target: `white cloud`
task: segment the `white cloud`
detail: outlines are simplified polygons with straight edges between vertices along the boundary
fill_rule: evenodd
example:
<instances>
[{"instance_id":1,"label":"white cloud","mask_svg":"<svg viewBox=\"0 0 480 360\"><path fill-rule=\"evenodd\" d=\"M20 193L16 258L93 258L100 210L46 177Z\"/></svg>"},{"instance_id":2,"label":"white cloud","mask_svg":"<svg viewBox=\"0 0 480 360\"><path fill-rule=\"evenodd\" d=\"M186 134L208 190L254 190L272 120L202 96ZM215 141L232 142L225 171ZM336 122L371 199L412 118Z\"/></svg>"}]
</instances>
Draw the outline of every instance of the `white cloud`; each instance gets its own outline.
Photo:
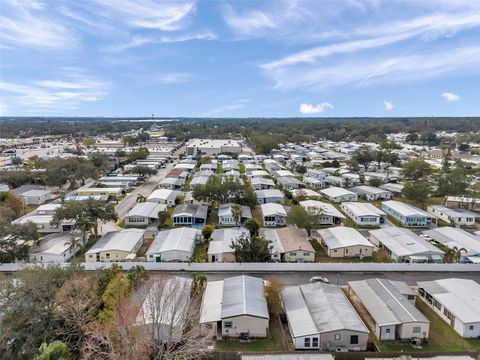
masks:
<instances>
[{"instance_id":1,"label":"white cloud","mask_svg":"<svg viewBox=\"0 0 480 360\"><path fill-rule=\"evenodd\" d=\"M313 105L315 104L302 103L299 108L299 112L303 114L314 114L321 113L328 109L333 109L333 105L327 102L322 102L324 103Z\"/></svg>"},{"instance_id":2,"label":"white cloud","mask_svg":"<svg viewBox=\"0 0 480 360\"><path fill-rule=\"evenodd\" d=\"M70 73L65 75L65 79L57 79L37 81L32 83L22 84L7 82L0 82L0 90L2 90L4 105L9 111L13 111L27 107L29 112L42 111L46 111L54 113L60 113L64 110L76 109L81 103L99 101L105 96L109 87L109 83L101 81L95 80L74 70L68 69L64 69Z\"/></svg>"},{"instance_id":3,"label":"white cloud","mask_svg":"<svg viewBox=\"0 0 480 360\"><path fill-rule=\"evenodd\" d=\"M394 108L394 106L392 102L387 100L385 100L384 103L384 107L386 111L392 111Z\"/></svg>"},{"instance_id":4,"label":"white cloud","mask_svg":"<svg viewBox=\"0 0 480 360\"><path fill-rule=\"evenodd\" d=\"M194 78L194 76L190 74L184 73L170 73L168 74L162 74L154 76L152 80L155 82L163 84L169 84L182 83L190 81Z\"/></svg>"},{"instance_id":5,"label":"white cloud","mask_svg":"<svg viewBox=\"0 0 480 360\"><path fill-rule=\"evenodd\" d=\"M241 34L246 35L252 35L260 31L263 31L267 29L273 29L277 27L276 23L271 15L265 12L258 10L247 11L241 14L234 10L233 6L227 5L224 8L224 19L227 24L235 31Z\"/></svg>"},{"instance_id":6,"label":"white cloud","mask_svg":"<svg viewBox=\"0 0 480 360\"><path fill-rule=\"evenodd\" d=\"M441 96L448 102L455 102L460 100L460 96L457 94L449 92L443 92Z\"/></svg>"},{"instance_id":7,"label":"white cloud","mask_svg":"<svg viewBox=\"0 0 480 360\"><path fill-rule=\"evenodd\" d=\"M5 48L12 47L27 47L42 50L64 49L76 44L77 40L76 36L66 27L61 22L50 19L48 14L45 10L44 4L36 2L20 1L11 0L2 2L2 15L0 19L1 47Z\"/></svg>"},{"instance_id":8,"label":"white cloud","mask_svg":"<svg viewBox=\"0 0 480 360\"><path fill-rule=\"evenodd\" d=\"M368 56L357 58L347 57L343 59L339 59L331 65L324 65L323 63L301 64L294 66L265 69L267 75L274 80L276 88L285 90L297 88L326 88L349 84L360 86L376 83L393 83L432 78L461 70L467 70L480 73L480 48L473 46L453 49L446 47L440 51L427 51L417 54L393 57L377 56L373 58Z\"/></svg>"}]
</instances>

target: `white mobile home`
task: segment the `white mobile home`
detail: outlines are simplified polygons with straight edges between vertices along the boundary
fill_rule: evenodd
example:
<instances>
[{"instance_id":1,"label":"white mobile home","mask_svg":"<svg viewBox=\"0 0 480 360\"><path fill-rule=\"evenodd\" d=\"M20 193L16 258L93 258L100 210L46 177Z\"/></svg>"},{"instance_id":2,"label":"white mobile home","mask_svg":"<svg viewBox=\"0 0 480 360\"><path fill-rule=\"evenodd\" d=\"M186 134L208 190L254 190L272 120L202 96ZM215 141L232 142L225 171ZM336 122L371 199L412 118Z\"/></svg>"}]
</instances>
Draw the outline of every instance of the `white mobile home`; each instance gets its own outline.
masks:
<instances>
[{"instance_id":1,"label":"white mobile home","mask_svg":"<svg viewBox=\"0 0 480 360\"><path fill-rule=\"evenodd\" d=\"M369 201L383 200L387 200L391 199L393 194L390 191L376 187L370 186L358 186L350 189L351 191L356 193L363 198Z\"/></svg>"},{"instance_id":2,"label":"white mobile home","mask_svg":"<svg viewBox=\"0 0 480 360\"><path fill-rule=\"evenodd\" d=\"M240 227L230 228L216 229L212 234L211 240L208 245L207 256L208 254L208 262L235 262L234 250L232 247L233 242L242 236L250 236L249 232L247 229Z\"/></svg>"},{"instance_id":3,"label":"white mobile home","mask_svg":"<svg viewBox=\"0 0 480 360\"><path fill-rule=\"evenodd\" d=\"M398 201L392 200L382 202L382 210L399 222L404 226L413 227L425 227L432 223L436 223L436 216L429 214L429 213L411 205Z\"/></svg>"},{"instance_id":4,"label":"white mobile home","mask_svg":"<svg viewBox=\"0 0 480 360\"><path fill-rule=\"evenodd\" d=\"M300 205L306 209L313 208L322 213L319 217L319 224L324 225L338 225L342 223L346 218L336 207L331 204L315 200L306 200L300 202Z\"/></svg>"},{"instance_id":5,"label":"white mobile home","mask_svg":"<svg viewBox=\"0 0 480 360\"><path fill-rule=\"evenodd\" d=\"M359 196L355 193L346 189L338 187L331 187L324 189L320 190L320 193L326 198L331 201L337 203L349 201L357 201Z\"/></svg>"},{"instance_id":6,"label":"white mobile home","mask_svg":"<svg viewBox=\"0 0 480 360\"><path fill-rule=\"evenodd\" d=\"M470 233L464 230L457 228L447 226L445 227L438 227L434 229L423 231L423 233L435 241L450 249L458 251L458 262L480 263L480 236L475 234Z\"/></svg>"},{"instance_id":7,"label":"white mobile home","mask_svg":"<svg viewBox=\"0 0 480 360\"><path fill-rule=\"evenodd\" d=\"M150 246L146 253L147 262L185 262L189 260L193 254L196 242L199 238L199 230L193 228L181 227L159 232Z\"/></svg>"},{"instance_id":8,"label":"white mobile home","mask_svg":"<svg viewBox=\"0 0 480 360\"><path fill-rule=\"evenodd\" d=\"M343 202L341 205L342 210L358 225L363 226L378 226L384 223L386 218L386 213L379 209L374 205L369 203L355 202Z\"/></svg>"},{"instance_id":9,"label":"white mobile home","mask_svg":"<svg viewBox=\"0 0 480 360\"><path fill-rule=\"evenodd\" d=\"M275 203L269 203L260 205L262 214L263 222L265 226L282 226L286 225L287 213L285 208L283 205Z\"/></svg>"},{"instance_id":10,"label":"white mobile home","mask_svg":"<svg viewBox=\"0 0 480 360\"><path fill-rule=\"evenodd\" d=\"M51 262L56 263L61 263L69 261L81 248L82 244L81 234L76 232L75 233L69 232L61 232L48 235L40 239L39 246L34 246L29 249L29 258L31 262L38 262L47 263ZM72 238L77 242L72 241Z\"/></svg>"},{"instance_id":11,"label":"white mobile home","mask_svg":"<svg viewBox=\"0 0 480 360\"><path fill-rule=\"evenodd\" d=\"M331 257L372 257L374 246L359 232L355 229L343 226L342 226L332 228L319 230L316 233L322 246L324 247L327 255Z\"/></svg>"},{"instance_id":12,"label":"white mobile home","mask_svg":"<svg viewBox=\"0 0 480 360\"><path fill-rule=\"evenodd\" d=\"M315 251L308 239L307 235L304 230L292 227L285 227L278 229L264 229L260 232L266 240L270 242L269 246L273 261L282 262L315 262Z\"/></svg>"},{"instance_id":13,"label":"white mobile home","mask_svg":"<svg viewBox=\"0 0 480 360\"><path fill-rule=\"evenodd\" d=\"M453 224L463 226L475 226L475 220L479 215L471 211L465 209L459 208L452 208L441 205L429 205L427 208L427 212L449 224Z\"/></svg>"}]
</instances>

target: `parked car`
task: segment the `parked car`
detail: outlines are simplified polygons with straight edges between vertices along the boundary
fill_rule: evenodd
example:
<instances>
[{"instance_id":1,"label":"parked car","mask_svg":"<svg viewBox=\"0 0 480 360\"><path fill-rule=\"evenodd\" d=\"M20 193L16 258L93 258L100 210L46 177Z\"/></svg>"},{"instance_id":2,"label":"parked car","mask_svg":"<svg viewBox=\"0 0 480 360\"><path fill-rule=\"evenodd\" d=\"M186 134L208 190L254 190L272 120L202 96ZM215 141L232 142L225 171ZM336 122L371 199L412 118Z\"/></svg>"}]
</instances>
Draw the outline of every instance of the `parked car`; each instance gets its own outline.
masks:
<instances>
[{"instance_id":1,"label":"parked car","mask_svg":"<svg viewBox=\"0 0 480 360\"><path fill-rule=\"evenodd\" d=\"M315 276L310 279L310 283L322 282L323 283L329 283L329 281L327 277L323 276Z\"/></svg>"}]
</instances>

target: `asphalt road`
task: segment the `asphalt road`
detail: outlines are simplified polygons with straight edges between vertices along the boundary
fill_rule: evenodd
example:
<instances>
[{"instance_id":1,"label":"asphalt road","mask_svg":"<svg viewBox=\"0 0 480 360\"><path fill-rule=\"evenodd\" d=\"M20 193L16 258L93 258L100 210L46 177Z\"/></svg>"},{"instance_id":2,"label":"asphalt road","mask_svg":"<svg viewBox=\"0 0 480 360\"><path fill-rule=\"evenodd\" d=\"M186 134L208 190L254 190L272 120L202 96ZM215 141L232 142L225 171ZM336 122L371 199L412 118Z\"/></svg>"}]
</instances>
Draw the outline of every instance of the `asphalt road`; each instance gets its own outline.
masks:
<instances>
[{"instance_id":1,"label":"asphalt road","mask_svg":"<svg viewBox=\"0 0 480 360\"><path fill-rule=\"evenodd\" d=\"M154 188L172 169L174 165L169 162L164 169L159 169L156 175L154 175L149 178L140 186L130 193L115 206L115 209L117 213L119 218L122 219L135 204L139 194L146 196L150 195Z\"/></svg>"},{"instance_id":2,"label":"asphalt road","mask_svg":"<svg viewBox=\"0 0 480 360\"><path fill-rule=\"evenodd\" d=\"M209 281L220 280L227 277L242 275L249 275L266 279L273 276L280 279L285 286L293 286L308 283L311 277L321 275L326 276L332 284L346 285L348 281L352 281L373 278L386 278L392 280L403 281L412 286L416 285L416 281L428 281L446 278L458 278L471 279L480 283L480 272L441 273L429 272L390 272L386 273L364 272L324 272L320 273L314 272L294 272L276 273L272 275L264 273L219 273L215 273L205 273ZM179 276L189 276L184 273L175 273Z\"/></svg>"}]
</instances>

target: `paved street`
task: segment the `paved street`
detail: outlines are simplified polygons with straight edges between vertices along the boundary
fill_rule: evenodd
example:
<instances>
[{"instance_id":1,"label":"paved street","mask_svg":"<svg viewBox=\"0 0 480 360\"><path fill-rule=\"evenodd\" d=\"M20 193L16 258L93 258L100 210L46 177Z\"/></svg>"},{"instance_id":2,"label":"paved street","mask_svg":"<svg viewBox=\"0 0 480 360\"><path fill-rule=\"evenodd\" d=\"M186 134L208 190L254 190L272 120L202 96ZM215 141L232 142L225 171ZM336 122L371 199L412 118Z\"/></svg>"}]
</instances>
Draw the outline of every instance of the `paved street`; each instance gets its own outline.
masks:
<instances>
[{"instance_id":1,"label":"paved street","mask_svg":"<svg viewBox=\"0 0 480 360\"><path fill-rule=\"evenodd\" d=\"M264 273L243 273L239 272L231 273L220 273L205 273L210 281L219 280L227 277L245 274L258 277L267 278L271 276L275 276L281 280L285 286L290 286L308 283L311 277L321 275L326 276L332 284L346 285L348 281L359 280L377 277L380 278L387 278L393 280L403 281L410 285L415 285L417 281L427 281L452 277L470 279L480 282L480 272L441 273L429 272L390 272L386 273L366 272L324 272L320 273L316 272L286 272L282 273L278 272L272 275ZM184 273L176 273L180 276L189 276Z\"/></svg>"},{"instance_id":2,"label":"paved street","mask_svg":"<svg viewBox=\"0 0 480 360\"><path fill-rule=\"evenodd\" d=\"M149 178L140 186L129 194L114 207L120 219L124 217L131 208L135 205L137 197L140 194L146 196L150 195L154 188L173 168L173 164L168 163L164 169L159 169L157 174Z\"/></svg>"}]
</instances>

